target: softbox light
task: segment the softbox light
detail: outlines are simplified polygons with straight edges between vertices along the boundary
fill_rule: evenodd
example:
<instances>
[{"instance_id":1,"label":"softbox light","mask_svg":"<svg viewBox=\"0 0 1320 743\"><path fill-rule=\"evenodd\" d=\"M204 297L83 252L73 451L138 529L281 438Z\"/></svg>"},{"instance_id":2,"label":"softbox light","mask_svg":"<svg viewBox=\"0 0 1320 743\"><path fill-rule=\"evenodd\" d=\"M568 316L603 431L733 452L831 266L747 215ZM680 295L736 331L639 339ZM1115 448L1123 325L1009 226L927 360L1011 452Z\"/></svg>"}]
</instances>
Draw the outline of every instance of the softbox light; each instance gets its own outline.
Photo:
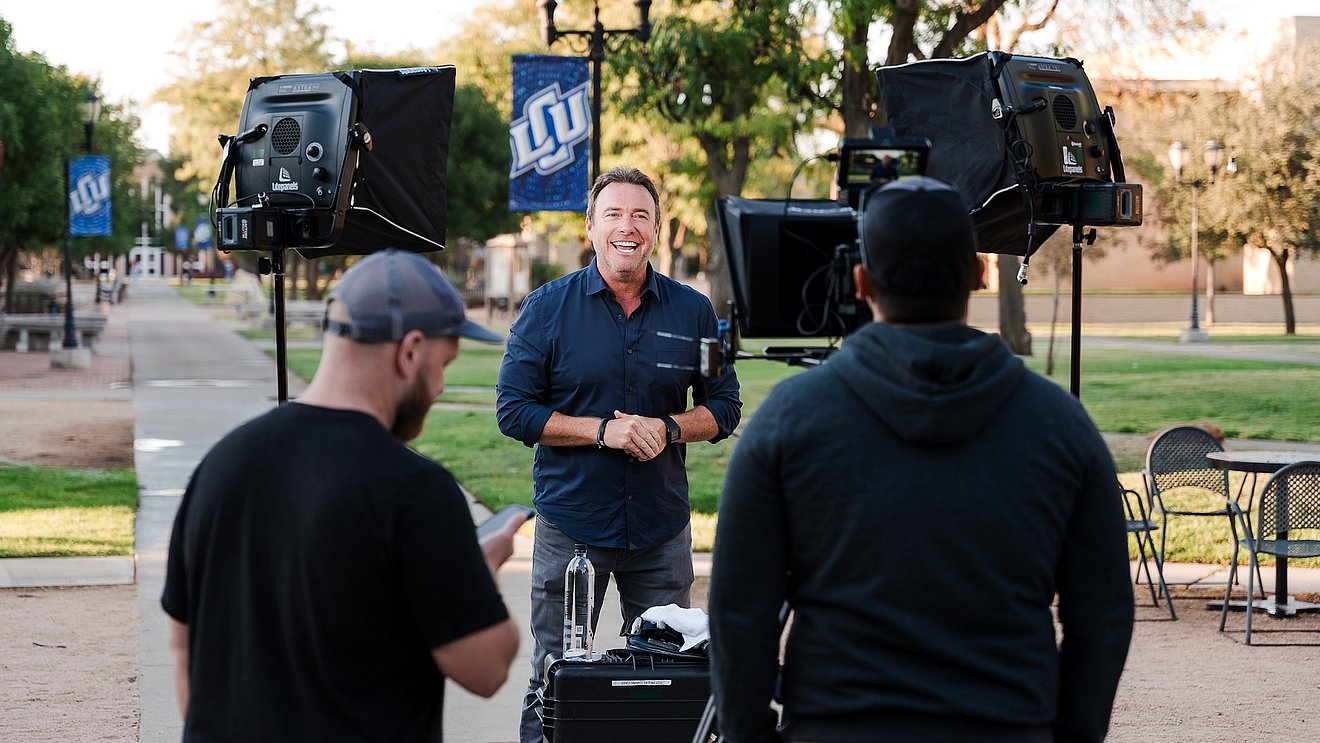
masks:
<instances>
[{"instance_id":1,"label":"softbox light","mask_svg":"<svg viewBox=\"0 0 1320 743\"><path fill-rule=\"evenodd\" d=\"M1141 224L1140 186L1114 182L1123 180L1121 160L1108 111L1102 110L1079 60L1051 59L990 52L968 58L931 60L877 68L880 97L895 135L905 137L927 137L931 143L927 174L955 185L967 203L977 229L980 250L987 252L1030 256L1061 224L1120 225Z\"/></svg>"},{"instance_id":2,"label":"softbox light","mask_svg":"<svg viewBox=\"0 0 1320 743\"><path fill-rule=\"evenodd\" d=\"M365 70L252 78L240 118L238 135L227 141L225 163L217 190L220 245L223 250L293 248L306 257L372 253L389 246L421 253L443 249L445 238L448 148L454 96L455 69L448 66L387 70ZM228 200L227 183L231 170L236 193Z\"/></svg>"}]
</instances>

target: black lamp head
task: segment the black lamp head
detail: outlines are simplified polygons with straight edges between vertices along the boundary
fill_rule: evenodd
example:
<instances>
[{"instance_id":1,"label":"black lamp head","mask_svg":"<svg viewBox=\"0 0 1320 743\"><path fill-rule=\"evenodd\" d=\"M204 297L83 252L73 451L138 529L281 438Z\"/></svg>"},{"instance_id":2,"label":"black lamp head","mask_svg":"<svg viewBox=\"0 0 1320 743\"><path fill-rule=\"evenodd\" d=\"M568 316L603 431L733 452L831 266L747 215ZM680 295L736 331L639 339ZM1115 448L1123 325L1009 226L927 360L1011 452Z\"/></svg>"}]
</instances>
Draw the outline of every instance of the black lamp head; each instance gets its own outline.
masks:
<instances>
[{"instance_id":1,"label":"black lamp head","mask_svg":"<svg viewBox=\"0 0 1320 743\"><path fill-rule=\"evenodd\" d=\"M554 14L558 3L554 0L538 0L538 7L541 13L543 40L547 46L551 46L558 37L554 22Z\"/></svg>"},{"instance_id":2,"label":"black lamp head","mask_svg":"<svg viewBox=\"0 0 1320 743\"><path fill-rule=\"evenodd\" d=\"M635 0L635 4L638 10L639 18L639 22L638 27L635 32L636 37L643 42L648 41L651 35L651 24L649 20L649 13L652 0Z\"/></svg>"}]
</instances>

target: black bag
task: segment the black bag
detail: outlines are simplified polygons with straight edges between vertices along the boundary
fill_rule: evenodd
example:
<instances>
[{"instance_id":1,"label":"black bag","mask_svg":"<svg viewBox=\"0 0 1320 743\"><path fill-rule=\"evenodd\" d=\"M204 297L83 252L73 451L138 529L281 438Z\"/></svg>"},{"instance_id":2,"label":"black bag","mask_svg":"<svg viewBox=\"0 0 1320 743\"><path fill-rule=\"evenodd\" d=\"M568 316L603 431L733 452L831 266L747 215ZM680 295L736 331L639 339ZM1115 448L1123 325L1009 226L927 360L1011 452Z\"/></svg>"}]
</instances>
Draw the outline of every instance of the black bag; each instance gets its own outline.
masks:
<instances>
[{"instance_id":1,"label":"black bag","mask_svg":"<svg viewBox=\"0 0 1320 743\"><path fill-rule=\"evenodd\" d=\"M700 657L678 658L625 650L612 650L599 661L589 662L554 660L546 668L546 683L542 691L543 727L546 740L551 743L596 743L600 741L627 741L631 743L686 743L691 740L703 715L710 693L709 663Z\"/></svg>"}]
</instances>

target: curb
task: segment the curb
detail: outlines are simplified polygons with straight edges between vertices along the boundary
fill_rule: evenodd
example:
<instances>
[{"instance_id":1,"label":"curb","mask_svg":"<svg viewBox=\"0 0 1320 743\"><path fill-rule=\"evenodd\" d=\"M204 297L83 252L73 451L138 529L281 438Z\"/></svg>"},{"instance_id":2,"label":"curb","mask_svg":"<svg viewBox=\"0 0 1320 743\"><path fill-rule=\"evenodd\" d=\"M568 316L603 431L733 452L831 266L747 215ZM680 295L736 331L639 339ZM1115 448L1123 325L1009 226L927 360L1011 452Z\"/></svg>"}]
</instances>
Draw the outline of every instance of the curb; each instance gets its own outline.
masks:
<instances>
[{"instance_id":1,"label":"curb","mask_svg":"<svg viewBox=\"0 0 1320 743\"><path fill-rule=\"evenodd\" d=\"M128 556L110 557L77 557L9 558L0 559L0 588L75 586L128 585L136 583L136 558Z\"/></svg>"}]
</instances>

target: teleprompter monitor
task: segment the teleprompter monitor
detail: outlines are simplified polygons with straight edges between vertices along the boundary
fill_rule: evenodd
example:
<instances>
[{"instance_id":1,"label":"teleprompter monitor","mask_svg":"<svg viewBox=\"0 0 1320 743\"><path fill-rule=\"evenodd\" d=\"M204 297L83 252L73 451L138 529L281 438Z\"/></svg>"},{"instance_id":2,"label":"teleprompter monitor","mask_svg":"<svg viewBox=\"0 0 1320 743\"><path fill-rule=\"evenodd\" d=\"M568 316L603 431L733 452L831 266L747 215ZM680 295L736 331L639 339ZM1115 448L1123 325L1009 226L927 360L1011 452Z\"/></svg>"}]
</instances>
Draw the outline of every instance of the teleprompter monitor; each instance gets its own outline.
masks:
<instances>
[{"instance_id":1,"label":"teleprompter monitor","mask_svg":"<svg viewBox=\"0 0 1320 743\"><path fill-rule=\"evenodd\" d=\"M719 200L717 211L729 262L739 334L748 338L842 337L871 319L865 304L854 300L849 269L855 257L856 228L854 210L830 200L782 199L754 199L726 197Z\"/></svg>"}]
</instances>

